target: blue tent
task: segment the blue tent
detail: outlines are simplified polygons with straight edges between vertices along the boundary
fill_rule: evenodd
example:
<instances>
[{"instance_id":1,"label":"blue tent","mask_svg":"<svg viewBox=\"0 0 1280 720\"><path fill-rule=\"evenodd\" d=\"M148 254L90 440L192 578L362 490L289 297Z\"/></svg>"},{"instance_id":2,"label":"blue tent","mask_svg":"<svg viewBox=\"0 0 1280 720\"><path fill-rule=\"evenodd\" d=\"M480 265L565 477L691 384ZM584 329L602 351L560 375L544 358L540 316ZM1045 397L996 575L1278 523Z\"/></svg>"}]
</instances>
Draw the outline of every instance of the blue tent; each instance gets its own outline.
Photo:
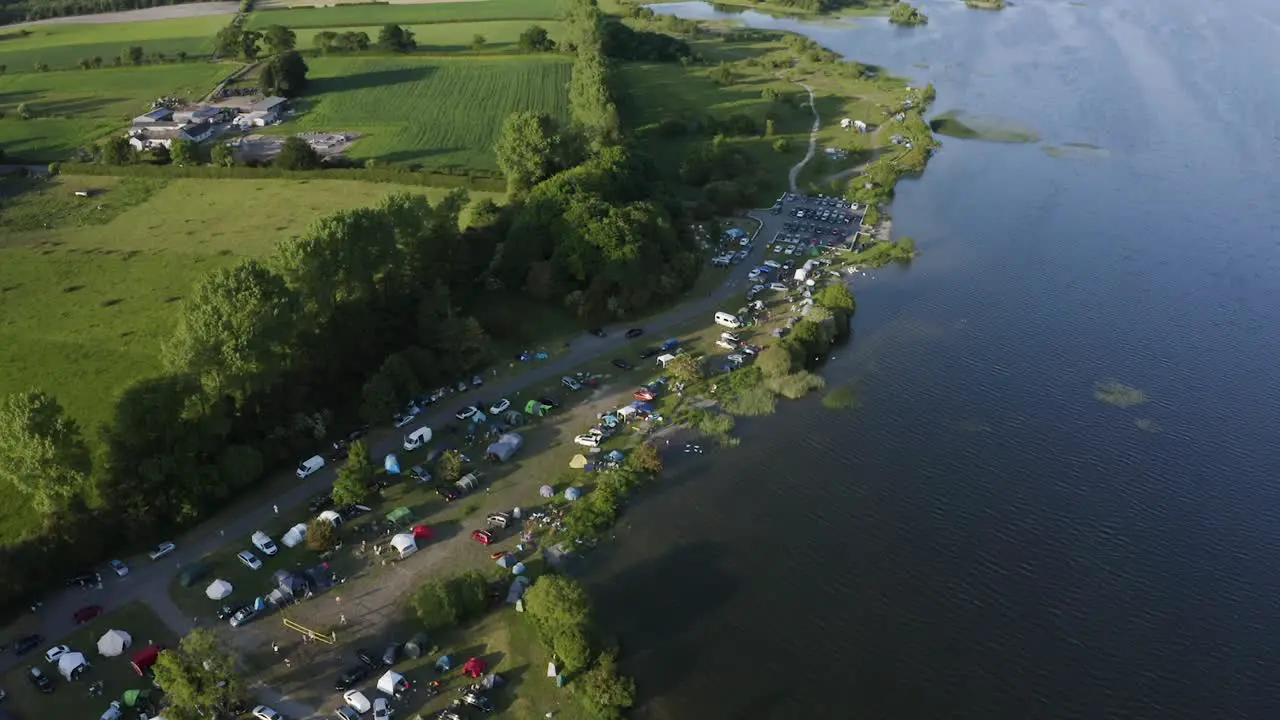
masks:
<instances>
[{"instance_id":1,"label":"blue tent","mask_svg":"<svg viewBox=\"0 0 1280 720\"><path fill-rule=\"evenodd\" d=\"M496 560L496 564L503 569L509 568L519 563L514 555L508 553L503 555Z\"/></svg>"},{"instance_id":2,"label":"blue tent","mask_svg":"<svg viewBox=\"0 0 1280 720\"><path fill-rule=\"evenodd\" d=\"M741 238L747 235L746 231L741 228L735 227L731 227L724 233L728 236L732 238Z\"/></svg>"},{"instance_id":3,"label":"blue tent","mask_svg":"<svg viewBox=\"0 0 1280 720\"><path fill-rule=\"evenodd\" d=\"M664 352L672 350L680 347L680 341L675 338L670 338L661 345L660 350Z\"/></svg>"},{"instance_id":4,"label":"blue tent","mask_svg":"<svg viewBox=\"0 0 1280 720\"><path fill-rule=\"evenodd\" d=\"M613 462L621 462L624 458L624 454L620 451L615 449L611 451L605 455L605 460Z\"/></svg>"},{"instance_id":5,"label":"blue tent","mask_svg":"<svg viewBox=\"0 0 1280 720\"><path fill-rule=\"evenodd\" d=\"M641 401L635 401L630 405L637 410L651 415L656 409L649 403Z\"/></svg>"},{"instance_id":6,"label":"blue tent","mask_svg":"<svg viewBox=\"0 0 1280 720\"><path fill-rule=\"evenodd\" d=\"M253 606L254 611L262 611L266 610L267 606L266 599L260 596L254 599Z\"/></svg>"},{"instance_id":7,"label":"blue tent","mask_svg":"<svg viewBox=\"0 0 1280 720\"><path fill-rule=\"evenodd\" d=\"M446 672L452 669L452 660L447 654L437 659L435 665L435 669L439 672Z\"/></svg>"},{"instance_id":8,"label":"blue tent","mask_svg":"<svg viewBox=\"0 0 1280 720\"><path fill-rule=\"evenodd\" d=\"M394 454L388 454L385 458L384 463L384 467L387 473L397 475L401 472L397 456Z\"/></svg>"},{"instance_id":9,"label":"blue tent","mask_svg":"<svg viewBox=\"0 0 1280 720\"><path fill-rule=\"evenodd\" d=\"M568 487L564 494L565 498L570 501L575 501L581 497L581 490L576 487Z\"/></svg>"}]
</instances>

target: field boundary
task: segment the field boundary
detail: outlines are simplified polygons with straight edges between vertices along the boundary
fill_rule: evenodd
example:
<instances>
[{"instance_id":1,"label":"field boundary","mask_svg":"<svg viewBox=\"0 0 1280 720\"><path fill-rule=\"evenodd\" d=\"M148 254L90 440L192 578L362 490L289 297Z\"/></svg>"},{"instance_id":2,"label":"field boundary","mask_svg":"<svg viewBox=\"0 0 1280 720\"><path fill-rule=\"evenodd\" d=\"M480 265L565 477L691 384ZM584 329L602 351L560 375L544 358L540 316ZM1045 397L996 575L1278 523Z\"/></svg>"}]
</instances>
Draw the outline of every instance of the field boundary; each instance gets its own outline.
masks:
<instances>
[{"instance_id":1,"label":"field boundary","mask_svg":"<svg viewBox=\"0 0 1280 720\"><path fill-rule=\"evenodd\" d=\"M231 180L256 180L273 179L296 180L346 180L445 188L462 188L501 193L506 191L506 180L496 173L492 176L473 171L456 174L392 169L359 169L335 168L311 171L287 171L269 167L261 168L242 166L231 167L154 165L147 164L129 165L105 165L82 163L60 163L59 174L86 176L212 179Z\"/></svg>"}]
</instances>

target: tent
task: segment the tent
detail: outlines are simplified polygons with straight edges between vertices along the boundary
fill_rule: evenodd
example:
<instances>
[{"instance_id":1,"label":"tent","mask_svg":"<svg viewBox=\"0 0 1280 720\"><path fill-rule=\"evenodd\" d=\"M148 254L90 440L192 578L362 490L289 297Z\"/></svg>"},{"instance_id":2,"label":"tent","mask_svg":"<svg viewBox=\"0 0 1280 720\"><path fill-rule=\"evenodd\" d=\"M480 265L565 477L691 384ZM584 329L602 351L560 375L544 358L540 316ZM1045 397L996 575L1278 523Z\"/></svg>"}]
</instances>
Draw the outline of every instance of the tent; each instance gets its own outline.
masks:
<instances>
[{"instance_id":1,"label":"tent","mask_svg":"<svg viewBox=\"0 0 1280 720\"><path fill-rule=\"evenodd\" d=\"M632 416L638 413L638 409L633 406L627 406L617 410L616 415L624 421L630 420Z\"/></svg>"},{"instance_id":2,"label":"tent","mask_svg":"<svg viewBox=\"0 0 1280 720\"><path fill-rule=\"evenodd\" d=\"M433 537L433 531L428 526L422 525L415 525L412 529L412 535L415 540L431 540Z\"/></svg>"},{"instance_id":3,"label":"tent","mask_svg":"<svg viewBox=\"0 0 1280 720\"><path fill-rule=\"evenodd\" d=\"M524 574L528 570L524 563L517 562L511 569L513 574L519 576Z\"/></svg>"},{"instance_id":4,"label":"tent","mask_svg":"<svg viewBox=\"0 0 1280 720\"><path fill-rule=\"evenodd\" d=\"M149 692L145 690L131 689L124 692L122 696L122 700L125 706L130 708L138 706L141 703L147 703L149 700Z\"/></svg>"},{"instance_id":5,"label":"tent","mask_svg":"<svg viewBox=\"0 0 1280 720\"><path fill-rule=\"evenodd\" d=\"M570 467L576 469L583 469L588 463L587 458L581 454L577 454L570 460Z\"/></svg>"},{"instance_id":6,"label":"tent","mask_svg":"<svg viewBox=\"0 0 1280 720\"><path fill-rule=\"evenodd\" d=\"M377 689L382 692L393 697L397 697L409 688L409 684L404 676L394 671L388 670L385 674L380 677L377 683Z\"/></svg>"},{"instance_id":7,"label":"tent","mask_svg":"<svg viewBox=\"0 0 1280 720\"><path fill-rule=\"evenodd\" d=\"M516 577L509 588L506 600L507 604L514 604L523 597L531 582L526 576L521 575Z\"/></svg>"},{"instance_id":8,"label":"tent","mask_svg":"<svg viewBox=\"0 0 1280 720\"><path fill-rule=\"evenodd\" d=\"M507 412L503 417L508 424L513 426L525 424L526 417L518 411L511 410Z\"/></svg>"},{"instance_id":9,"label":"tent","mask_svg":"<svg viewBox=\"0 0 1280 720\"><path fill-rule=\"evenodd\" d=\"M106 657L114 657L118 656L131 645L131 637L127 632L112 629L106 632L99 640L97 644L98 648L100 654Z\"/></svg>"},{"instance_id":10,"label":"tent","mask_svg":"<svg viewBox=\"0 0 1280 720\"><path fill-rule=\"evenodd\" d=\"M471 657L465 663L462 670L463 674L472 678L479 678L484 674L488 667L485 661L477 657Z\"/></svg>"},{"instance_id":11,"label":"tent","mask_svg":"<svg viewBox=\"0 0 1280 720\"><path fill-rule=\"evenodd\" d=\"M520 449L523 444L523 439L521 435L517 433L512 432L501 435L494 443L489 445L486 451L486 457L492 460L506 462Z\"/></svg>"},{"instance_id":12,"label":"tent","mask_svg":"<svg viewBox=\"0 0 1280 720\"><path fill-rule=\"evenodd\" d=\"M496 559L496 563L499 567L506 569L516 564L517 560L513 554L505 553Z\"/></svg>"},{"instance_id":13,"label":"tent","mask_svg":"<svg viewBox=\"0 0 1280 720\"><path fill-rule=\"evenodd\" d=\"M601 422L606 426L611 428L615 427L619 424L620 420L618 416L613 414L607 414L601 418Z\"/></svg>"},{"instance_id":14,"label":"tent","mask_svg":"<svg viewBox=\"0 0 1280 720\"><path fill-rule=\"evenodd\" d=\"M430 651L430 642L428 636L424 633L417 633L404 645L404 652L407 657L415 659L421 657L422 653Z\"/></svg>"},{"instance_id":15,"label":"tent","mask_svg":"<svg viewBox=\"0 0 1280 720\"><path fill-rule=\"evenodd\" d=\"M178 576L179 582L182 587L187 588L195 584L203 578L209 571L209 567L206 563L197 562L189 565L180 572Z\"/></svg>"},{"instance_id":16,"label":"tent","mask_svg":"<svg viewBox=\"0 0 1280 720\"><path fill-rule=\"evenodd\" d=\"M673 355L668 353L669 354L662 354L657 358L657 362L661 367L665 368L669 363L673 362L677 358Z\"/></svg>"},{"instance_id":17,"label":"tent","mask_svg":"<svg viewBox=\"0 0 1280 720\"><path fill-rule=\"evenodd\" d=\"M293 548L305 541L307 531L307 525L303 523L299 523L288 530L282 537L282 542L286 547Z\"/></svg>"},{"instance_id":18,"label":"tent","mask_svg":"<svg viewBox=\"0 0 1280 720\"><path fill-rule=\"evenodd\" d=\"M539 493L541 497L546 498L550 498L555 495L555 491L553 487L549 485L543 485L540 489Z\"/></svg>"},{"instance_id":19,"label":"tent","mask_svg":"<svg viewBox=\"0 0 1280 720\"><path fill-rule=\"evenodd\" d=\"M303 596L307 594L310 589L305 579L289 571L281 569L274 572L272 578L279 590L289 596Z\"/></svg>"},{"instance_id":20,"label":"tent","mask_svg":"<svg viewBox=\"0 0 1280 720\"><path fill-rule=\"evenodd\" d=\"M570 501L575 501L581 497L581 490L576 487L570 487L565 490L564 497Z\"/></svg>"},{"instance_id":21,"label":"tent","mask_svg":"<svg viewBox=\"0 0 1280 720\"><path fill-rule=\"evenodd\" d=\"M80 675L88 669L89 665L85 657L82 653L73 651L64 654L58 657L58 668L60 673L68 680L74 680Z\"/></svg>"},{"instance_id":22,"label":"tent","mask_svg":"<svg viewBox=\"0 0 1280 720\"><path fill-rule=\"evenodd\" d=\"M400 558L405 558L415 553L418 549L413 535L408 533L403 533L395 535L391 539L390 544L398 553Z\"/></svg>"},{"instance_id":23,"label":"tent","mask_svg":"<svg viewBox=\"0 0 1280 720\"><path fill-rule=\"evenodd\" d=\"M746 237L747 233L744 229L737 227L732 227L725 231L725 235L731 238L739 239Z\"/></svg>"},{"instance_id":24,"label":"tent","mask_svg":"<svg viewBox=\"0 0 1280 720\"><path fill-rule=\"evenodd\" d=\"M452 669L452 661L451 657L447 655L444 655L438 658L434 666L437 671L442 673L447 672Z\"/></svg>"},{"instance_id":25,"label":"tent","mask_svg":"<svg viewBox=\"0 0 1280 720\"><path fill-rule=\"evenodd\" d=\"M401 506L394 509L386 516L387 521L393 524L398 525L406 524L412 516L412 511L407 507Z\"/></svg>"},{"instance_id":26,"label":"tent","mask_svg":"<svg viewBox=\"0 0 1280 720\"><path fill-rule=\"evenodd\" d=\"M636 401L631 404L631 407L640 412L647 415L653 414L655 410L654 406L646 402L640 401Z\"/></svg>"},{"instance_id":27,"label":"tent","mask_svg":"<svg viewBox=\"0 0 1280 720\"><path fill-rule=\"evenodd\" d=\"M388 454L384 460L384 468L387 473L396 475L400 474L400 468L397 456L394 454Z\"/></svg>"},{"instance_id":28,"label":"tent","mask_svg":"<svg viewBox=\"0 0 1280 720\"><path fill-rule=\"evenodd\" d=\"M549 408L550 407L536 400L529 400L525 406L525 413L540 417L546 414L546 413Z\"/></svg>"},{"instance_id":29,"label":"tent","mask_svg":"<svg viewBox=\"0 0 1280 720\"><path fill-rule=\"evenodd\" d=\"M212 582L206 589L206 595L209 599L216 600L221 600L231 595L233 591L233 586L225 580L217 579Z\"/></svg>"},{"instance_id":30,"label":"tent","mask_svg":"<svg viewBox=\"0 0 1280 720\"><path fill-rule=\"evenodd\" d=\"M604 460L612 462L619 463L623 461L625 456L621 451L615 449L606 454Z\"/></svg>"},{"instance_id":31,"label":"tent","mask_svg":"<svg viewBox=\"0 0 1280 720\"><path fill-rule=\"evenodd\" d=\"M101 715L99 720L118 720L123 717L123 713L121 709L121 705L119 701L112 701L106 711Z\"/></svg>"},{"instance_id":32,"label":"tent","mask_svg":"<svg viewBox=\"0 0 1280 720\"><path fill-rule=\"evenodd\" d=\"M156 645L151 645L134 655L131 665L136 672L140 675L144 675L147 670L154 664L162 648Z\"/></svg>"}]
</instances>

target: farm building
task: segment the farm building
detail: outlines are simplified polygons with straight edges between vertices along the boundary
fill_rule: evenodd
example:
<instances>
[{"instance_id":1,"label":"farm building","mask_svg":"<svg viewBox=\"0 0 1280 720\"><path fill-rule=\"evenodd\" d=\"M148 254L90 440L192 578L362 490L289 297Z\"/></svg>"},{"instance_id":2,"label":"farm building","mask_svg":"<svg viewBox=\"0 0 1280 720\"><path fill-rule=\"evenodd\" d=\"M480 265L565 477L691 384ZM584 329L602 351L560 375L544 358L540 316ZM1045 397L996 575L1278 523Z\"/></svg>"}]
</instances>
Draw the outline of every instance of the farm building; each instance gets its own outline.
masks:
<instances>
[{"instance_id":1,"label":"farm building","mask_svg":"<svg viewBox=\"0 0 1280 720\"><path fill-rule=\"evenodd\" d=\"M169 148L175 140L181 139L202 142L210 138L214 131L214 127L208 123L188 123L183 125L169 124L146 127L136 127L129 132L129 144L139 151L143 151L163 147Z\"/></svg>"},{"instance_id":2,"label":"farm building","mask_svg":"<svg viewBox=\"0 0 1280 720\"><path fill-rule=\"evenodd\" d=\"M173 118L173 111L166 108L159 108L134 118L132 122L133 126L145 126L171 122Z\"/></svg>"},{"instance_id":3,"label":"farm building","mask_svg":"<svg viewBox=\"0 0 1280 720\"><path fill-rule=\"evenodd\" d=\"M218 119L222 112L220 108L208 106L196 106L185 109L172 112L172 120L176 123L191 123L214 122Z\"/></svg>"},{"instance_id":4,"label":"farm building","mask_svg":"<svg viewBox=\"0 0 1280 720\"><path fill-rule=\"evenodd\" d=\"M235 118L233 122L237 127L261 127L279 122L287 107L287 98L272 96L251 105L246 110Z\"/></svg>"}]
</instances>

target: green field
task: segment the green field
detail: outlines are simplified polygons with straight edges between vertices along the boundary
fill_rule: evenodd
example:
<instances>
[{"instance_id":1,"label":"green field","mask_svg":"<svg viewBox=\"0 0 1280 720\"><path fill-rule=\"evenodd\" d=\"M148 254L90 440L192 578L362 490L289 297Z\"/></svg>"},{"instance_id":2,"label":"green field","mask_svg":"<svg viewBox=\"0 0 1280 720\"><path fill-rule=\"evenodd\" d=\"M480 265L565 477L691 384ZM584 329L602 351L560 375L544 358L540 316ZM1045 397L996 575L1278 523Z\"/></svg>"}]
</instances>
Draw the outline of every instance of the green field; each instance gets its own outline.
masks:
<instances>
[{"instance_id":1,"label":"green field","mask_svg":"<svg viewBox=\"0 0 1280 720\"><path fill-rule=\"evenodd\" d=\"M203 272L239 257L269 254L278 238L300 233L316 218L340 209L374 205L393 192L425 193L434 200L448 191L418 187L339 180L154 180L64 176L52 182L28 181L45 189L19 194L0 207L0 301L5 309L0 322L0 394L38 387L53 393L84 428L91 429L107 419L114 394L130 381L159 370L158 345L172 331L179 301ZM35 516L21 510L21 503L0 503L0 540L25 536ZM76 198L73 193L86 188L101 192L91 199ZM0 181L0 191L16 189L13 180Z\"/></svg>"},{"instance_id":2,"label":"green field","mask_svg":"<svg viewBox=\"0 0 1280 720\"><path fill-rule=\"evenodd\" d=\"M211 52L214 36L228 21L223 15L202 17L129 23L99 24L51 24L18 29L0 28L0 65L5 65L5 73L34 72L35 62L42 62L54 69L76 68L80 60L99 56L108 64L128 46L143 46L145 53L163 52L169 55L184 51L194 56Z\"/></svg>"},{"instance_id":3,"label":"green field","mask_svg":"<svg viewBox=\"0 0 1280 720\"><path fill-rule=\"evenodd\" d=\"M63 160L79 147L90 143L108 133L126 127L131 118L150 109L149 102L162 95L195 99L203 96L223 78L236 69L237 65L191 61L186 63L132 67L17 74L0 76L0 108L5 114L0 120L0 146L9 157L37 161ZM35 117L27 120L18 118L17 107L24 103Z\"/></svg>"},{"instance_id":4,"label":"green field","mask_svg":"<svg viewBox=\"0 0 1280 720\"><path fill-rule=\"evenodd\" d=\"M354 157L374 158L393 163L417 163L437 167L453 165L488 169L497 168L491 150L505 116L517 110L545 110L564 120L567 116L567 88L571 64L561 57L523 57L507 59L464 60L400 57L328 57L309 60L311 88L296 121L281 129L289 131L352 131L365 134L350 151Z\"/></svg>"},{"instance_id":5,"label":"green field","mask_svg":"<svg viewBox=\"0 0 1280 720\"><path fill-rule=\"evenodd\" d=\"M559 40L563 33L563 25L557 21L503 20L499 21L431 24L405 26L414 33L419 52L442 52L469 51L472 38L478 34L487 38L483 52L500 52L514 49L520 34L532 25L538 25L546 29L553 40ZM363 31L376 41L381 26L360 26L298 29L297 36L299 49L313 49L315 34L326 31L342 32L349 31Z\"/></svg>"},{"instance_id":6,"label":"green field","mask_svg":"<svg viewBox=\"0 0 1280 720\"><path fill-rule=\"evenodd\" d=\"M431 4L380 4L340 5L331 7L267 10L251 13L248 26L256 29L277 23L293 29L380 25L391 23L406 25L429 23L448 23L493 20L530 20L555 19L561 17L560 0L483 0L475 2L439 3Z\"/></svg>"}]
</instances>

